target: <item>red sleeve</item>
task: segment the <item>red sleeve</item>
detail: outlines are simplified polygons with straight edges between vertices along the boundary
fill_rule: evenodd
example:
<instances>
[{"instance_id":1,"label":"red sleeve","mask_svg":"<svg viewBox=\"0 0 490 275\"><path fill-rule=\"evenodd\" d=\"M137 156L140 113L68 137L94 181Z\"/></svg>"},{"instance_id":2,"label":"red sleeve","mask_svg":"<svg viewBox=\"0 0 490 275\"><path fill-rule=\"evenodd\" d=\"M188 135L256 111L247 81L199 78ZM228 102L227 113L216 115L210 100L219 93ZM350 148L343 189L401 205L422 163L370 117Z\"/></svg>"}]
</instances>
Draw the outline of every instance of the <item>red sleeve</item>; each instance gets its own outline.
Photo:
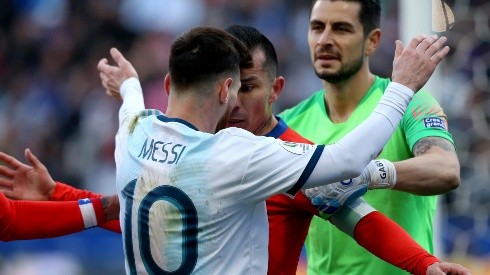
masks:
<instances>
[{"instance_id":1,"label":"red sleeve","mask_svg":"<svg viewBox=\"0 0 490 275\"><path fill-rule=\"evenodd\" d=\"M84 224L79 205L77 201L63 202L18 201L12 201L6 198L3 193L0 193L0 241L24 240L56 237L79 232L85 229ZM95 207L98 219L100 216L100 210L104 215L100 200Z\"/></svg>"},{"instance_id":2,"label":"red sleeve","mask_svg":"<svg viewBox=\"0 0 490 275\"><path fill-rule=\"evenodd\" d=\"M100 227L107 230L117 233L121 234L120 220L113 220L98 226Z\"/></svg>"},{"instance_id":3,"label":"red sleeve","mask_svg":"<svg viewBox=\"0 0 490 275\"><path fill-rule=\"evenodd\" d=\"M354 237L357 242L366 249L378 257L392 264L413 274L426 274L427 268L432 264L439 261L437 258L431 255L418 244L411 237L402 227L379 212L375 211L370 213L360 220L355 227Z\"/></svg>"},{"instance_id":4,"label":"red sleeve","mask_svg":"<svg viewBox=\"0 0 490 275\"><path fill-rule=\"evenodd\" d=\"M60 182L56 182L56 186L50 199L52 201L63 201L76 200L84 198L99 198L103 195L96 193L85 190L78 189L74 187ZM119 220L115 220L103 224L98 227L100 227L113 232L121 234L121 230Z\"/></svg>"},{"instance_id":5,"label":"red sleeve","mask_svg":"<svg viewBox=\"0 0 490 275\"><path fill-rule=\"evenodd\" d=\"M90 198L99 198L103 195L96 193L85 190L78 189L74 187L60 182L56 182L56 185L52 195L51 196L50 200L53 201L74 201L79 199Z\"/></svg>"}]
</instances>

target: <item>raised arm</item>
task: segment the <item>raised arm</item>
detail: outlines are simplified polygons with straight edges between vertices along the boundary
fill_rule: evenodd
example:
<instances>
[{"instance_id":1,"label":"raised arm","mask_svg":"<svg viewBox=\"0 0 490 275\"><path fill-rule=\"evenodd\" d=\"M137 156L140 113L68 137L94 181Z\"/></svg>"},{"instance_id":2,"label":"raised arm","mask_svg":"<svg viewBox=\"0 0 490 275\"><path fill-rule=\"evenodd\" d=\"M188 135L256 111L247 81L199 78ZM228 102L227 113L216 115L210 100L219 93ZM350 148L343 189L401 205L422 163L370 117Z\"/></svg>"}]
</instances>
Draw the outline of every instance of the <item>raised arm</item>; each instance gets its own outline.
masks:
<instances>
[{"instance_id":1,"label":"raised arm","mask_svg":"<svg viewBox=\"0 0 490 275\"><path fill-rule=\"evenodd\" d=\"M368 163L378 154L391 136L403 115L414 93L424 86L438 64L447 55L449 48L444 45L446 37L437 38L433 36L428 37L420 36L413 39L405 50L400 41L397 41L393 69L393 81L388 87L379 103L371 115L362 123L338 142L334 144L326 146L314 169L303 188L308 188L325 184L326 177L331 182L336 182L342 180L359 176ZM325 167L335 167L335 169L329 169L329 175L325 176Z\"/></svg>"},{"instance_id":2,"label":"raised arm","mask_svg":"<svg viewBox=\"0 0 490 275\"><path fill-rule=\"evenodd\" d=\"M97 66L103 87L106 89L106 94L118 100L122 100L123 102L119 112L119 130L123 127L127 127L140 111L144 110L144 102L141 87L139 81L135 81L138 79L138 75L132 64L115 48L111 48L110 53L117 65L113 66L108 64L108 60L104 58L100 60ZM126 92L126 94L122 88L123 84L127 86L131 86L130 92ZM134 79L134 81L125 81L129 79Z\"/></svg>"}]
</instances>

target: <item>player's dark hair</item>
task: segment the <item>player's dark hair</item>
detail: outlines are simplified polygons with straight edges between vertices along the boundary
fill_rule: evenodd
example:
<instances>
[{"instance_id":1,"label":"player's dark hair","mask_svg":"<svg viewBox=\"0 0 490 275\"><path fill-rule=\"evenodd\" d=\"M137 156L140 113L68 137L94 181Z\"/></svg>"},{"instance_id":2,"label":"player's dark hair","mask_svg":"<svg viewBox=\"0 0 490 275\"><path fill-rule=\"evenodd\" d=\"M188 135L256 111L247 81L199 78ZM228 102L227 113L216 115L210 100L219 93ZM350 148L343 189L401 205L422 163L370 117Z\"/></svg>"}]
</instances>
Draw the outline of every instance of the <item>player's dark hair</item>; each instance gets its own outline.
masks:
<instances>
[{"instance_id":1,"label":"player's dark hair","mask_svg":"<svg viewBox=\"0 0 490 275\"><path fill-rule=\"evenodd\" d=\"M261 50L264 53L265 57L264 67L268 73L270 80L273 81L277 77L278 71L278 64L277 55L274 46L268 38L255 28L250 26L240 25L232 25L224 29L229 33L236 37L245 44L250 54L257 49Z\"/></svg>"},{"instance_id":2,"label":"player's dark hair","mask_svg":"<svg viewBox=\"0 0 490 275\"><path fill-rule=\"evenodd\" d=\"M363 27L363 33L365 37L373 30L380 27L381 7L380 0L313 0L310 11L310 17L311 13L313 7L316 2L321 1L329 1L333 2L336 1L355 2L360 3L361 7L359 14L359 19Z\"/></svg>"},{"instance_id":3,"label":"player's dark hair","mask_svg":"<svg viewBox=\"0 0 490 275\"><path fill-rule=\"evenodd\" d=\"M197 27L189 30L178 37L173 43L171 47L169 61L169 71L172 81L172 85L179 90L185 90L192 87L199 87L199 89L204 89L209 88L224 75L228 75L238 81L240 67L252 67L251 58L245 46L240 40L221 29L210 27Z\"/></svg>"}]
</instances>

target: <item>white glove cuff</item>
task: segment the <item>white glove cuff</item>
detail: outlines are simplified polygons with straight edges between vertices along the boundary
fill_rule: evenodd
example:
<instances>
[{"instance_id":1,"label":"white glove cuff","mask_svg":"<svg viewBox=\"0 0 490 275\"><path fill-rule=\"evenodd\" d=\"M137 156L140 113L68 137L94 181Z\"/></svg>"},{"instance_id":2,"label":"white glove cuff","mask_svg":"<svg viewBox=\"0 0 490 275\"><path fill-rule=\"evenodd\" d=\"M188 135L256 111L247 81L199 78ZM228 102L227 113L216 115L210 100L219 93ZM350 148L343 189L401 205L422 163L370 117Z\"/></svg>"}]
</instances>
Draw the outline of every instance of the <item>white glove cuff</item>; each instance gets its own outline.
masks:
<instances>
[{"instance_id":1,"label":"white glove cuff","mask_svg":"<svg viewBox=\"0 0 490 275\"><path fill-rule=\"evenodd\" d=\"M368 170L370 174L370 179L369 189L390 189L394 187L396 183L396 171L395 167L393 163L385 159L377 159L379 160L374 160L370 162L368 166Z\"/></svg>"}]
</instances>

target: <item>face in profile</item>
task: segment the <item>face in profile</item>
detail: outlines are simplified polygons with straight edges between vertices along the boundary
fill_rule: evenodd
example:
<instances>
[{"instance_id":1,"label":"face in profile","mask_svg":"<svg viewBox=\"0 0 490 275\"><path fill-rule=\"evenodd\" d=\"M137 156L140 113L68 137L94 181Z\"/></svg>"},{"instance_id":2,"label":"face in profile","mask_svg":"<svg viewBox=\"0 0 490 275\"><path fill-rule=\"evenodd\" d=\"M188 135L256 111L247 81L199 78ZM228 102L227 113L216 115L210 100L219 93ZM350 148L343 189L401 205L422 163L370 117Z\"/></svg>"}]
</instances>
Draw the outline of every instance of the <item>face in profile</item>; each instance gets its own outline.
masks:
<instances>
[{"instance_id":1,"label":"face in profile","mask_svg":"<svg viewBox=\"0 0 490 275\"><path fill-rule=\"evenodd\" d=\"M271 118L272 114L273 90L273 84L270 78L269 73L264 67L265 57L263 51L257 49L252 53L253 63L253 68L241 69L241 86L238 92L238 100L230 114L227 125L227 127L235 127L242 128L256 134L265 134L260 132Z\"/></svg>"}]
</instances>

